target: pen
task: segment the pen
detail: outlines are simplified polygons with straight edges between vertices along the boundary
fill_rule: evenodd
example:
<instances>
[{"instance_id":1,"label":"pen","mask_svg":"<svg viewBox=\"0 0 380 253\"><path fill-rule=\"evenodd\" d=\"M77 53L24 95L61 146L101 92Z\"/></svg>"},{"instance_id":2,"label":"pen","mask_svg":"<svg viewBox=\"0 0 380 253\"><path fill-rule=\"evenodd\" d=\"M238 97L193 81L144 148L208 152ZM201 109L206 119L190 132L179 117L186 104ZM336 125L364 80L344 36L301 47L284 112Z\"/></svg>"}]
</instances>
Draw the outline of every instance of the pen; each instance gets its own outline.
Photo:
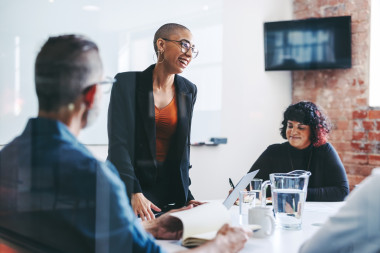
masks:
<instances>
[{"instance_id":1,"label":"pen","mask_svg":"<svg viewBox=\"0 0 380 253\"><path fill-rule=\"evenodd\" d=\"M229 178L229 182L232 188L234 189L235 187L231 179L232 178Z\"/></svg>"}]
</instances>

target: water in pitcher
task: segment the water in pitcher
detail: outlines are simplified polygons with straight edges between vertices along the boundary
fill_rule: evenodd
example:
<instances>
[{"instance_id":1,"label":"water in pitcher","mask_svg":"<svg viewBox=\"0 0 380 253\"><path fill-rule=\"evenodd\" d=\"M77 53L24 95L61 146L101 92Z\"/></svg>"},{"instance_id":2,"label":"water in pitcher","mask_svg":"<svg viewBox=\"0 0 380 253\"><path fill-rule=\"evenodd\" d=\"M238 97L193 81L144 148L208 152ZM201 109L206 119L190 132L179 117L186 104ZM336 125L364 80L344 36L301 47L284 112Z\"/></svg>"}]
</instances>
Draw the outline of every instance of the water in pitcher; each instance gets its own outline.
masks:
<instances>
[{"instance_id":1,"label":"water in pitcher","mask_svg":"<svg viewBox=\"0 0 380 253\"><path fill-rule=\"evenodd\" d=\"M301 190L291 189L273 189L272 194L275 216L277 222L282 228L287 229L300 229L302 222L302 213L304 208L305 192Z\"/></svg>"}]
</instances>

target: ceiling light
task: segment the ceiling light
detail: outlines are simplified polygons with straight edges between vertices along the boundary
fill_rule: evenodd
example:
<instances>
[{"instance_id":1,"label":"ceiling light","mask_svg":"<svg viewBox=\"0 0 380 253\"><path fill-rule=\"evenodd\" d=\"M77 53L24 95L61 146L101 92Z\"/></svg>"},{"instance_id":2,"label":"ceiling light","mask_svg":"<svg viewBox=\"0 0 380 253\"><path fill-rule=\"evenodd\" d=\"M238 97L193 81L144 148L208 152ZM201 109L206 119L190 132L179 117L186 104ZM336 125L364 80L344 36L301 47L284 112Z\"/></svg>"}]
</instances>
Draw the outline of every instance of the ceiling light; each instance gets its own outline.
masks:
<instances>
[{"instance_id":1,"label":"ceiling light","mask_svg":"<svg viewBox=\"0 0 380 253\"><path fill-rule=\"evenodd\" d=\"M99 11L100 9L101 8L95 5L86 5L81 8L85 11Z\"/></svg>"}]
</instances>

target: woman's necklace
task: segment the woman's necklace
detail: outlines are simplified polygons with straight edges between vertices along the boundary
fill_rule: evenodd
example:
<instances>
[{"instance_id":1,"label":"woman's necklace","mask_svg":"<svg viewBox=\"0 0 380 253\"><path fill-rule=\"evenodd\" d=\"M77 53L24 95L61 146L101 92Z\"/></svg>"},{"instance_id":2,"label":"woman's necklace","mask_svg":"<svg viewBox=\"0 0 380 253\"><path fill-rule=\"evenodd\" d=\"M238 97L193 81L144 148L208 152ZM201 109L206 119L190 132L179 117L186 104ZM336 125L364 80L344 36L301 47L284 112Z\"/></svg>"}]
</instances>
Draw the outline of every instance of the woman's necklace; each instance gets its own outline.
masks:
<instances>
[{"instance_id":1,"label":"woman's necklace","mask_svg":"<svg viewBox=\"0 0 380 253\"><path fill-rule=\"evenodd\" d=\"M306 171L310 171L310 165L313 151L313 147L311 147L311 149L310 153L307 167ZM294 168L291 156L290 149L288 146L288 154L289 158L292 171L294 171Z\"/></svg>"}]
</instances>

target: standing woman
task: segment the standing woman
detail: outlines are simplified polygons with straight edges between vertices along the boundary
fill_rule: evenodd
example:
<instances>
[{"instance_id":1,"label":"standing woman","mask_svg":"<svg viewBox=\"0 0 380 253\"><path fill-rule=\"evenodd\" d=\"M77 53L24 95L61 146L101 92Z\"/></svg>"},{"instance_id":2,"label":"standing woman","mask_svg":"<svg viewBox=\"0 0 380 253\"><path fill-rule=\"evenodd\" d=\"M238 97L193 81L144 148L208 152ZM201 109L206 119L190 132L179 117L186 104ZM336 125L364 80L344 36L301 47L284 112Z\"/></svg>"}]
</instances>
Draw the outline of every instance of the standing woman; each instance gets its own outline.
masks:
<instances>
[{"instance_id":1,"label":"standing woman","mask_svg":"<svg viewBox=\"0 0 380 253\"><path fill-rule=\"evenodd\" d=\"M189 29L179 24L170 23L162 26L156 31L153 42L157 58L157 64L152 65L142 72L126 72L117 74L115 83L112 90L108 114L108 135L109 141L108 158L117 168L131 198L131 202L134 212L144 220L154 219L153 211L160 212L190 204L197 205L202 203L195 200L189 189L190 181L189 174L190 136L191 122L194 104L196 100L197 90L195 85L178 74L183 72L193 59L199 54L192 41L192 35Z\"/></svg>"}]
</instances>

